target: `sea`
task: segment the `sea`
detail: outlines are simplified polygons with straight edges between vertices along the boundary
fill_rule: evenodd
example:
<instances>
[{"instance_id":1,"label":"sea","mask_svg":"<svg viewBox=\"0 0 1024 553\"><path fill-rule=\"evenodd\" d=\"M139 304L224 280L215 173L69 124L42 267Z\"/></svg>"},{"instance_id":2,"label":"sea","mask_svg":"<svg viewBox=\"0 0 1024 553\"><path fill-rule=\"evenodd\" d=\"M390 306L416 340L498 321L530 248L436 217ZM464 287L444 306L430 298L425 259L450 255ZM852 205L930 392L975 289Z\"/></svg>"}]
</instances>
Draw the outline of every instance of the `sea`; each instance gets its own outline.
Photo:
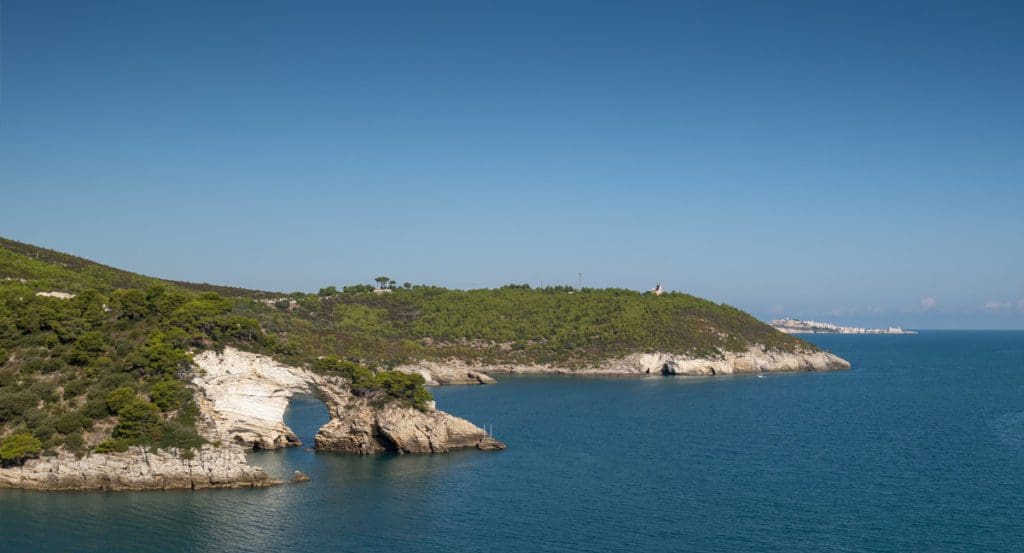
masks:
<instances>
[{"instance_id":1,"label":"sea","mask_svg":"<svg viewBox=\"0 0 1024 553\"><path fill-rule=\"evenodd\" d=\"M0 550L4 552L367 552L634 552L638 551L789 552L957 552L1024 551L1024 332L923 331L916 335L813 335L806 339L851 361L849 371L752 376L622 378L502 376L498 385L434 388L438 407L489 428L509 449L498 452L462 451L446 455L353 457L301 448L251 453L251 461L283 479L300 469L313 481L264 489L148 492L40 492L0 489ZM285 418L307 445L328 414L313 398L295 398Z\"/></svg>"}]
</instances>

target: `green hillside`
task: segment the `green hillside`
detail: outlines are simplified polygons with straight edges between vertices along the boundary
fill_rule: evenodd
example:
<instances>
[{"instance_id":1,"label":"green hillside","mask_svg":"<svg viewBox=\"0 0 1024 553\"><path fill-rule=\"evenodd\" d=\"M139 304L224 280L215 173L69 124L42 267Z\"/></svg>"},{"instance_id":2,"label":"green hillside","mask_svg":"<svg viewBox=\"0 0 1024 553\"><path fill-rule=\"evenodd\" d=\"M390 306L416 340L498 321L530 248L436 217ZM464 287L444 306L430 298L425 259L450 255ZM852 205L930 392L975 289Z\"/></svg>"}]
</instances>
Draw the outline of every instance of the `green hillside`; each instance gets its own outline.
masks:
<instances>
[{"instance_id":1,"label":"green hillside","mask_svg":"<svg viewBox=\"0 0 1024 553\"><path fill-rule=\"evenodd\" d=\"M456 290L407 284L384 292L367 285L323 288L319 293L280 294L211 285L168 281L134 274L77 257L0 238L0 436L11 442L6 459L0 446L0 461L12 462L28 451L63 446L73 451L117 449L133 444L190 448L203 442L194 429L196 409L187 386L192 351L231 345L350 379L358 392L423 408L430 398L419 375L403 375L382 369L405 361L454 358L491 363L552 363L576 368L638 351L659 351L709 356L759 345L789 351L814 348L810 344L778 332L738 309L685 294L646 295L623 289L574 289L564 286L534 289L518 284L491 290ZM70 299L36 294L54 292L74 294Z\"/></svg>"}]
</instances>

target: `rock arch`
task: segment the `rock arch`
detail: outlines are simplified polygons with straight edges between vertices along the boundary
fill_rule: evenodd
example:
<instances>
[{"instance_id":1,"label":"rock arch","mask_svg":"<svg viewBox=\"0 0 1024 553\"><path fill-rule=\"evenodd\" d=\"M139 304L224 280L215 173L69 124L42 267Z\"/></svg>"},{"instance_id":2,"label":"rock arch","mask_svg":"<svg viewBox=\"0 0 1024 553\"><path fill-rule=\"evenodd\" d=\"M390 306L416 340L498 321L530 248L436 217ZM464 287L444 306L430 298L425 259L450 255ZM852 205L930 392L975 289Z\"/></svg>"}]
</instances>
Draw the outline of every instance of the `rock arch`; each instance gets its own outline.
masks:
<instances>
[{"instance_id":1,"label":"rock arch","mask_svg":"<svg viewBox=\"0 0 1024 553\"><path fill-rule=\"evenodd\" d=\"M503 449L504 445L488 436L484 430L465 420L432 408L424 412L397 404L373 405L364 398L352 395L343 379L319 375L307 370L282 364L269 357L226 347L222 353L206 351L194 356L197 370L193 379L198 406L203 416L201 431L208 439L260 449L270 449L300 445L298 437L284 422L284 413L292 397L297 394L309 395L323 401L331 418L316 434L315 443L317 449L362 454L370 454L391 451L402 453L442 453L456 448Z\"/></svg>"}]
</instances>

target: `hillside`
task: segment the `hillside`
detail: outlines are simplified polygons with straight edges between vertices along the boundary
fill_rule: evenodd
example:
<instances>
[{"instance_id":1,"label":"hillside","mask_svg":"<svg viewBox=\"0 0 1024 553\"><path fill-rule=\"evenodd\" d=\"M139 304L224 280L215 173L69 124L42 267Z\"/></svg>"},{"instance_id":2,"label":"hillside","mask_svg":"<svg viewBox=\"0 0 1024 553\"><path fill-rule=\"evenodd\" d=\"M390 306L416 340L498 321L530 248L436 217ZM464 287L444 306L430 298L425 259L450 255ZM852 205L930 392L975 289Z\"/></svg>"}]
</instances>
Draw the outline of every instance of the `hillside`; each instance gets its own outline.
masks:
<instances>
[{"instance_id":1,"label":"hillside","mask_svg":"<svg viewBox=\"0 0 1024 553\"><path fill-rule=\"evenodd\" d=\"M465 363L553 364L572 369L639 352L661 352L711 358L756 347L779 352L815 351L812 345L777 331L737 309L684 294L646 295L623 289L573 289L565 286L536 289L517 284L491 290L452 290L431 286L404 285L382 293L367 285L323 288L318 294L300 293L282 294L151 278L27 244L0 239L0 435L14 444L0 460L18 459L17 453L59 447L78 452L121 450L131 445L194 448L204 442L195 429L197 411L189 384L194 353L231 346L346 379L363 394L422 408L430 399L421 376L383 370L409 361L457 359ZM43 295L60 291L65 297Z\"/></svg>"}]
</instances>

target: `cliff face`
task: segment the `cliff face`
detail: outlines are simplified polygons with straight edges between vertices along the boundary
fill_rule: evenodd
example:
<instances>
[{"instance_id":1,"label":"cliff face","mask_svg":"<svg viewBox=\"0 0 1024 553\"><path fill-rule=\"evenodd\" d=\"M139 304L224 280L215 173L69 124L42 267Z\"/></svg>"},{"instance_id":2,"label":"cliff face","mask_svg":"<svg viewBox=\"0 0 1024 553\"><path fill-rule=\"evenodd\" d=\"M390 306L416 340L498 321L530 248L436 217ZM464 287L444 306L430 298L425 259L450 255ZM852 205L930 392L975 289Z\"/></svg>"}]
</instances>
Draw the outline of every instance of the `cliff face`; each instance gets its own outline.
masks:
<instances>
[{"instance_id":1,"label":"cliff face","mask_svg":"<svg viewBox=\"0 0 1024 553\"><path fill-rule=\"evenodd\" d=\"M146 490L263 487L282 483L271 478L261 469L247 464L244 450L238 447L222 447L204 446L190 459L182 459L176 451L152 453L141 447L134 447L123 453L90 454L81 458L65 453L55 456L28 460L23 466L0 468L0 488L12 488L58 490Z\"/></svg>"},{"instance_id":2,"label":"cliff face","mask_svg":"<svg viewBox=\"0 0 1024 553\"><path fill-rule=\"evenodd\" d=\"M198 405L206 420L205 431L223 442L266 449L298 445L296 435L284 424L283 416L289 400L295 394L311 394L325 403L332 419L317 432L315 444L318 449L360 454L371 454L389 451L404 453L441 453L458 448L501 449L504 445L488 437L485 432L468 421L432 408L425 412L392 403L376 405L368 399L352 395L343 379L322 376L303 369L282 365L267 357L226 347L222 354L207 351L195 357L198 372L193 381L197 389Z\"/></svg>"},{"instance_id":3,"label":"cliff face","mask_svg":"<svg viewBox=\"0 0 1024 553\"><path fill-rule=\"evenodd\" d=\"M740 353L728 352L717 358L699 358L676 354L660 353L638 353L619 358L606 360L594 366L572 369L555 365L472 365L456 360L447 363L425 362L400 366L396 370L424 374L429 385L491 383L469 376L476 374L482 376L489 374L552 374L585 375L644 376L662 375L703 376L755 373L843 370L850 367L849 362L833 354L820 351L798 353L767 350L763 348L754 347ZM450 375L467 375L466 379L455 379Z\"/></svg>"},{"instance_id":4,"label":"cliff face","mask_svg":"<svg viewBox=\"0 0 1024 553\"><path fill-rule=\"evenodd\" d=\"M192 382L196 389L196 401L205 419L200 430L208 438L249 448L271 449L299 445L299 439L282 421L291 397L297 394L317 395L319 391L329 387L323 378L311 372L277 363L271 358L226 347L221 355L207 350L193 358L197 367Z\"/></svg>"}]
</instances>

